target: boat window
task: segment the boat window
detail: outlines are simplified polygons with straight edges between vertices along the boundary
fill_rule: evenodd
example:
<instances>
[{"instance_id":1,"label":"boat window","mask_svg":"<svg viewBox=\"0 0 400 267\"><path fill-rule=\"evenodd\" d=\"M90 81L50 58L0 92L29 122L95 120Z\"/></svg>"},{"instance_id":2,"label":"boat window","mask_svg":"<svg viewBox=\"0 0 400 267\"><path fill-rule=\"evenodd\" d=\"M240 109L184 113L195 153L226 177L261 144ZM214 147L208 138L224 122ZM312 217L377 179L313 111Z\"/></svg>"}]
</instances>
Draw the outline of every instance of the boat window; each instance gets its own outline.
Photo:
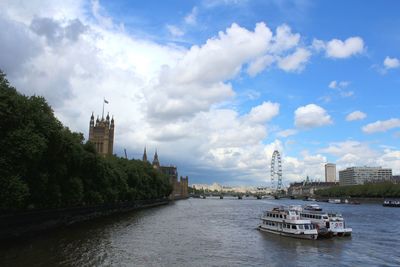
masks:
<instances>
[{"instance_id":1,"label":"boat window","mask_svg":"<svg viewBox=\"0 0 400 267\"><path fill-rule=\"evenodd\" d=\"M328 219L328 216L323 216L323 219Z\"/></svg>"},{"instance_id":2,"label":"boat window","mask_svg":"<svg viewBox=\"0 0 400 267\"><path fill-rule=\"evenodd\" d=\"M308 230L309 229L309 225L304 225L304 229Z\"/></svg>"},{"instance_id":3,"label":"boat window","mask_svg":"<svg viewBox=\"0 0 400 267\"><path fill-rule=\"evenodd\" d=\"M298 225L298 229L304 230L302 229L304 229L304 226L302 225Z\"/></svg>"},{"instance_id":4,"label":"boat window","mask_svg":"<svg viewBox=\"0 0 400 267\"><path fill-rule=\"evenodd\" d=\"M281 213L280 218L283 218L282 214Z\"/></svg>"},{"instance_id":5,"label":"boat window","mask_svg":"<svg viewBox=\"0 0 400 267\"><path fill-rule=\"evenodd\" d=\"M317 216L317 219L321 219L321 216Z\"/></svg>"},{"instance_id":6,"label":"boat window","mask_svg":"<svg viewBox=\"0 0 400 267\"><path fill-rule=\"evenodd\" d=\"M292 229L296 229L296 225L292 225Z\"/></svg>"},{"instance_id":7,"label":"boat window","mask_svg":"<svg viewBox=\"0 0 400 267\"><path fill-rule=\"evenodd\" d=\"M285 220L287 217L285 214L284 216Z\"/></svg>"}]
</instances>

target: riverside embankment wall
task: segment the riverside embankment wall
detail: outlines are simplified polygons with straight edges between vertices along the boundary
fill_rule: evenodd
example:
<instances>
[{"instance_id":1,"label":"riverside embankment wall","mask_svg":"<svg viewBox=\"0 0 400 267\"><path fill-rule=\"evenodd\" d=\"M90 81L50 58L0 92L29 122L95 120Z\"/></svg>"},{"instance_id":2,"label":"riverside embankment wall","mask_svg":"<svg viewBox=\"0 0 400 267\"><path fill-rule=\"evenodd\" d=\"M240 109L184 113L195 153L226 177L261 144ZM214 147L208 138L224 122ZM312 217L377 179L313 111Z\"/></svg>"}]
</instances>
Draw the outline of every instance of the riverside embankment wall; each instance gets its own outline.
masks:
<instances>
[{"instance_id":1,"label":"riverside embankment wall","mask_svg":"<svg viewBox=\"0 0 400 267\"><path fill-rule=\"evenodd\" d=\"M42 231L73 224L79 222L88 220L117 213L125 212L167 204L171 201L167 199L159 199L155 200L142 200L131 202L127 202L90 206L55 209L37 210L18 212L0 212L0 240L7 239L12 239L28 235L32 235Z\"/></svg>"}]
</instances>

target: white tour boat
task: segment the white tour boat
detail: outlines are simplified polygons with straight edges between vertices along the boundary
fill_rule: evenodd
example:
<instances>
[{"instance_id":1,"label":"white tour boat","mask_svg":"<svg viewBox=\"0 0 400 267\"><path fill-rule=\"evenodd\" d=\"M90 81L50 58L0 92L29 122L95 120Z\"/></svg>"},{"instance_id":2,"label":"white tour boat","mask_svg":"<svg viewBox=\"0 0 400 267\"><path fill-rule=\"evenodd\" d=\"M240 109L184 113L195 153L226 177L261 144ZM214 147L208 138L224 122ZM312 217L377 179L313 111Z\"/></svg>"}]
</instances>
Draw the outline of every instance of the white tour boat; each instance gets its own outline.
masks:
<instances>
[{"instance_id":1,"label":"white tour boat","mask_svg":"<svg viewBox=\"0 0 400 267\"><path fill-rule=\"evenodd\" d=\"M352 228L346 228L345 223L343 218L340 214L336 213L328 213L320 211L311 211L303 209L300 213L300 219L307 219L311 221L316 227L318 231L319 238L329 238L333 236L350 236L352 232Z\"/></svg>"},{"instance_id":2,"label":"white tour boat","mask_svg":"<svg viewBox=\"0 0 400 267\"><path fill-rule=\"evenodd\" d=\"M317 239L318 235L318 232L314 225L308 220L301 219L297 211L280 207L278 208L274 208L270 211L265 211L261 218L262 222L257 229L267 232L280 235L304 239Z\"/></svg>"}]
</instances>

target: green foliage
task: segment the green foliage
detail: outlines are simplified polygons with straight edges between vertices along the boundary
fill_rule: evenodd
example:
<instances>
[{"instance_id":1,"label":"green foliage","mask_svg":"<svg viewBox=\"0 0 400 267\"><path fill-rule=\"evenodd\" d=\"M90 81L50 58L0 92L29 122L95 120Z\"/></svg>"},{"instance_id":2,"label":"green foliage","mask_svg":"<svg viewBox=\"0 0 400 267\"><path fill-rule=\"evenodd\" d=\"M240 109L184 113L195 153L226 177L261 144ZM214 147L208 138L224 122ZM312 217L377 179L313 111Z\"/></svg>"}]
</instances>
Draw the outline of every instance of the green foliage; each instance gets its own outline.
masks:
<instances>
[{"instance_id":1,"label":"green foliage","mask_svg":"<svg viewBox=\"0 0 400 267\"><path fill-rule=\"evenodd\" d=\"M326 189L317 190L316 194L322 197L366 197L373 198L378 197L376 198L387 197L400 197L400 184L395 184L388 182L384 183L380 183L374 184L373 183L361 185L345 186L341 186L333 187Z\"/></svg>"},{"instance_id":2,"label":"green foliage","mask_svg":"<svg viewBox=\"0 0 400 267\"><path fill-rule=\"evenodd\" d=\"M26 205L25 200L28 195L28 188L26 184L18 177L14 176L6 177L0 177L0 208L5 209L11 207L15 208L15 209L23 207Z\"/></svg>"},{"instance_id":3,"label":"green foliage","mask_svg":"<svg viewBox=\"0 0 400 267\"><path fill-rule=\"evenodd\" d=\"M19 94L16 89L10 86L4 74L0 71L0 205L1 209L14 209L30 207L39 208L65 207L147 199L163 198L169 195L172 189L167 177L154 169L150 164L135 160L129 160L113 156L103 157L97 154L93 145L89 142L84 143L83 134L72 132L61 124L54 116L53 111L44 98L36 96L29 97Z\"/></svg>"}]
</instances>

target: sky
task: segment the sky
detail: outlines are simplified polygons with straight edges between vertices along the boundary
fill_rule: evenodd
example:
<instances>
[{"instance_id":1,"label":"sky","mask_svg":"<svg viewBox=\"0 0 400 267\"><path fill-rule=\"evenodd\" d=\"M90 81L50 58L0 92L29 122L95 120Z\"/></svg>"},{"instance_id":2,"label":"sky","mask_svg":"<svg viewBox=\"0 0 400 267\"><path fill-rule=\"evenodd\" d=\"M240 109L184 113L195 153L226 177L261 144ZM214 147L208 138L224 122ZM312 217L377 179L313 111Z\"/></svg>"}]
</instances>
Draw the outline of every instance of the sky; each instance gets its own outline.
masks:
<instances>
[{"instance_id":1,"label":"sky","mask_svg":"<svg viewBox=\"0 0 400 267\"><path fill-rule=\"evenodd\" d=\"M0 69L5 72L11 84L24 94L44 96L52 107L58 119L71 130L81 132L87 137L91 113L101 117L103 97L109 102L104 108L115 120L114 152L121 157L125 148L129 158L140 159L145 146L151 159L157 149L161 165L176 165L180 175L189 176L189 183L218 183L228 185L269 185L271 158L274 150L278 150L282 156L283 184L304 180L308 176L313 180L324 180L324 165L328 162L337 164L337 171L352 166L379 166L391 168L394 174L400 174L400 28L400 1L342 1L270 0L131 1L35 0L30 1L0 0Z\"/></svg>"}]
</instances>

